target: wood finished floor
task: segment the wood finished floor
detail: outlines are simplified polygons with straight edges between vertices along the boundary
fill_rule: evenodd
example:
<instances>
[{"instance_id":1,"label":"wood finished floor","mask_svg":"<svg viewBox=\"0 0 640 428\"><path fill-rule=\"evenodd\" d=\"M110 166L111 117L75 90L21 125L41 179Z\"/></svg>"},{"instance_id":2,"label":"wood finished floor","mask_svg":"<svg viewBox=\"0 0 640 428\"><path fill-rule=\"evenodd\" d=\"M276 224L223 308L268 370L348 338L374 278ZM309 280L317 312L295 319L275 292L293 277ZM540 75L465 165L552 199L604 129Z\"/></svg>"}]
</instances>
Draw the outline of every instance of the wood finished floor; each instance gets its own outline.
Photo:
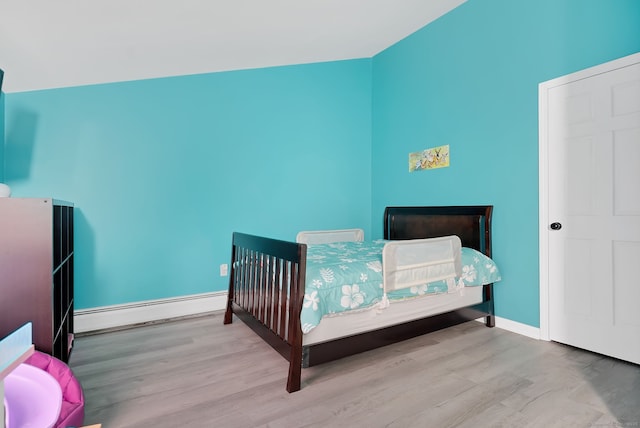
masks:
<instances>
[{"instance_id":1,"label":"wood finished floor","mask_svg":"<svg viewBox=\"0 0 640 428\"><path fill-rule=\"evenodd\" d=\"M236 318L232 325L223 326L221 312L213 315L76 338L70 364L83 386L85 395L85 424L103 423L103 428L254 427L564 427L640 427L640 366L627 363L555 343L543 342L473 322L337 361L303 370L302 390L290 395L285 390L287 362Z\"/></svg>"}]
</instances>

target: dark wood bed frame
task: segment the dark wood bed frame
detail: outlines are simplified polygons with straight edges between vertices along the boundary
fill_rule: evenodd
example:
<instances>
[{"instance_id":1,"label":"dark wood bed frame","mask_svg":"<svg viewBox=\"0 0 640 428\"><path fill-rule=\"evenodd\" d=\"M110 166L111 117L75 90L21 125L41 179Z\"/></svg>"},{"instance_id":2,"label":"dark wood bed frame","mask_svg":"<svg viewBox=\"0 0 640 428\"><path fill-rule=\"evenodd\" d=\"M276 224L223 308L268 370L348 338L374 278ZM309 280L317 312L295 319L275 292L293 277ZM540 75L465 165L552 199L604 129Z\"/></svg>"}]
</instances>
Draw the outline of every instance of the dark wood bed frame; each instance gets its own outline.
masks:
<instances>
[{"instance_id":1,"label":"dark wood bed frame","mask_svg":"<svg viewBox=\"0 0 640 428\"><path fill-rule=\"evenodd\" d=\"M235 314L269 344L289 361L289 374L286 388L288 392L298 391L301 386L301 369L401 341L485 316L487 327L495 326L492 283L483 287L483 303L432 316L323 343L304 346L300 322L300 317L304 296L307 245L234 232L232 242L232 257L228 301L223 324L230 324ZM454 235L459 236L463 246L476 249L491 257L491 226L492 206L444 206L440 207L386 207L384 217L384 238L392 240L415 239Z\"/></svg>"}]
</instances>

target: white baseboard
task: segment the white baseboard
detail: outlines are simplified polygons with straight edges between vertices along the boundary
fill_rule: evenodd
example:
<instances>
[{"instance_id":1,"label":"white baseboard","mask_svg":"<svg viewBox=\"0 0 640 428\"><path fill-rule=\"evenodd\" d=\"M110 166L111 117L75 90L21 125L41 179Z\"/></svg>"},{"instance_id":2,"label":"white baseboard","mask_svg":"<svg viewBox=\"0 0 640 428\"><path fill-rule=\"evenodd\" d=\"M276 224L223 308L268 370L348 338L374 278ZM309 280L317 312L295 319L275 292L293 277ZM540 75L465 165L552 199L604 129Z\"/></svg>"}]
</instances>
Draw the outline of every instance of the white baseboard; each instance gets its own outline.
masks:
<instances>
[{"instance_id":1,"label":"white baseboard","mask_svg":"<svg viewBox=\"0 0 640 428\"><path fill-rule=\"evenodd\" d=\"M85 309L75 311L74 320L74 332L81 333L125 327L133 325L175 318L198 315L226 309L227 292L213 292L179 297L137 302L128 304L107 306ZM536 339L541 339L540 332L538 328L500 317L495 317L495 327ZM484 323L484 317L477 320Z\"/></svg>"},{"instance_id":2,"label":"white baseboard","mask_svg":"<svg viewBox=\"0 0 640 428\"><path fill-rule=\"evenodd\" d=\"M227 291L183 296L179 297L137 302L127 304L107 306L76 310L74 314L74 333L83 333L108 329L120 328L132 325L207 313L225 309L227 297Z\"/></svg>"},{"instance_id":3,"label":"white baseboard","mask_svg":"<svg viewBox=\"0 0 640 428\"><path fill-rule=\"evenodd\" d=\"M532 326L496 316L495 319L495 327L532 338L537 340L541 339L540 333L540 329ZM485 322L485 318L481 318L476 321Z\"/></svg>"}]
</instances>

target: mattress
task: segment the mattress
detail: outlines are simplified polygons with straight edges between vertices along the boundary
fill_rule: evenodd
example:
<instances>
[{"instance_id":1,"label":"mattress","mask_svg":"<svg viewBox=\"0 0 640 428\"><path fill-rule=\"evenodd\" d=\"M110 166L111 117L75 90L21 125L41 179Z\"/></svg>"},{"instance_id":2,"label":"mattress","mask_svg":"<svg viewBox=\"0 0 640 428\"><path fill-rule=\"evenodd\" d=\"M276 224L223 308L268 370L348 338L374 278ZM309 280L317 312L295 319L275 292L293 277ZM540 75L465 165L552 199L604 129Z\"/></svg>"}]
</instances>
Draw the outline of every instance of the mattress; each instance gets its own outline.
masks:
<instances>
[{"instance_id":1,"label":"mattress","mask_svg":"<svg viewBox=\"0 0 640 428\"><path fill-rule=\"evenodd\" d=\"M303 335L303 345L310 345L379 329L413 320L444 313L460 308L483 302L483 287L465 287L451 293L442 294L426 295L418 299L411 299L393 302L385 309L370 308L366 310L340 313L323 317L319 325L309 332Z\"/></svg>"},{"instance_id":2,"label":"mattress","mask_svg":"<svg viewBox=\"0 0 640 428\"><path fill-rule=\"evenodd\" d=\"M474 288L500 280L500 272L492 260L476 250L460 247L456 236L458 245L450 250L447 238L423 239L425 240L345 242L311 245L307 249L306 283L304 299L300 317L302 332L308 334L327 319L343 313L366 311L370 308L380 310L406 300L421 300L427 296L443 294L459 295L459 289ZM435 244L443 244L444 251L437 250L430 255L424 252Z\"/></svg>"}]
</instances>

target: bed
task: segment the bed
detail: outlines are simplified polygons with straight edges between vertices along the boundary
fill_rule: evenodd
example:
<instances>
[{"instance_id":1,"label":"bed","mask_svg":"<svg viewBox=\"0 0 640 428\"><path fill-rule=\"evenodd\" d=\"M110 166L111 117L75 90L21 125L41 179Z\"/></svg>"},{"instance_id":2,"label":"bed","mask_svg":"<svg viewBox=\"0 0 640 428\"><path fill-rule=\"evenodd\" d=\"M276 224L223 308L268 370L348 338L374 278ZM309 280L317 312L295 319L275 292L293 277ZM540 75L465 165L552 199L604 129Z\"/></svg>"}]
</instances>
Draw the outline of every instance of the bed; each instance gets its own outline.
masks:
<instances>
[{"instance_id":1,"label":"bed","mask_svg":"<svg viewBox=\"0 0 640 428\"><path fill-rule=\"evenodd\" d=\"M494 327L493 282L474 287L452 286L449 279L447 292L427 296L423 298L382 301L370 308L326 317L310 331L304 334L301 319L305 304L310 305L305 297L307 270L307 253L312 244L358 241L363 241L359 228L345 231L310 232L292 242L234 232L232 239L232 255L228 299L224 320L225 324L232 323L234 314L290 362L286 388L289 393L300 390L302 367L309 367L404 340L482 317L487 327ZM441 238L454 244L457 239L461 246L491 257L491 228L492 206L440 206L436 207L386 207L384 214L384 239L401 252L405 245L426 243L433 238Z\"/></svg>"}]
</instances>

